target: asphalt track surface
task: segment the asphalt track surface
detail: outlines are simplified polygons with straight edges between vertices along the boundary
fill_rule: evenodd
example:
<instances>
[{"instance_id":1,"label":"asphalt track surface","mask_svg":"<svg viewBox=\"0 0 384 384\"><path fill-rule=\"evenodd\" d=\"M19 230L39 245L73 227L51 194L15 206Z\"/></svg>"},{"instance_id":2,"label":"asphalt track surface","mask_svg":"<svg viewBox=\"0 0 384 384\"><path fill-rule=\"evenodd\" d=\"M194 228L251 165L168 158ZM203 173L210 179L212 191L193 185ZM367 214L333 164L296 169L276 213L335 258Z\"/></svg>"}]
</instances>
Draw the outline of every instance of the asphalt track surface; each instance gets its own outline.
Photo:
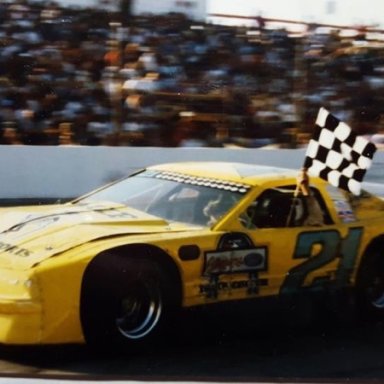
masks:
<instances>
[{"instance_id":1,"label":"asphalt track surface","mask_svg":"<svg viewBox=\"0 0 384 384\"><path fill-rule=\"evenodd\" d=\"M248 316L246 311L222 312L217 316L195 311L184 318L177 330L177 337L150 349L135 352L106 350L97 352L83 346L25 347L0 347L0 384L8 382L27 383L23 378L49 379L42 381L55 383L69 380L92 381L139 381L152 382L156 381L187 382L286 382L375 382L384 380L384 323L377 322L371 323L356 322L347 311L336 320L333 315L324 316L304 322L300 320L290 326L284 313L274 313L263 316L259 313Z\"/></svg>"}]
</instances>

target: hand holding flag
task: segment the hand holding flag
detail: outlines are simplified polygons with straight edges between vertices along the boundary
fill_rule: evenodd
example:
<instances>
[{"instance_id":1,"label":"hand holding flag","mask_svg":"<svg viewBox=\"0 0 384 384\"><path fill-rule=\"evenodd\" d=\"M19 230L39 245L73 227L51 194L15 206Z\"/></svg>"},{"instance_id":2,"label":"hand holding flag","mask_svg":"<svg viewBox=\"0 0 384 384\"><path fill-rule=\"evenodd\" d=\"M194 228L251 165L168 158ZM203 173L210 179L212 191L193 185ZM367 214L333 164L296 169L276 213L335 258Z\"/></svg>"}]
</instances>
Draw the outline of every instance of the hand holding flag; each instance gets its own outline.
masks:
<instances>
[{"instance_id":1,"label":"hand holding flag","mask_svg":"<svg viewBox=\"0 0 384 384\"><path fill-rule=\"evenodd\" d=\"M358 196L361 191L361 184L367 170L371 165L373 156L376 151L376 146L363 137L356 135L347 124L342 122L322 107L319 111L316 122L316 129L313 137L309 142L304 163L304 167L312 176L318 176L327 181L334 186L348 191Z\"/></svg>"}]
</instances>

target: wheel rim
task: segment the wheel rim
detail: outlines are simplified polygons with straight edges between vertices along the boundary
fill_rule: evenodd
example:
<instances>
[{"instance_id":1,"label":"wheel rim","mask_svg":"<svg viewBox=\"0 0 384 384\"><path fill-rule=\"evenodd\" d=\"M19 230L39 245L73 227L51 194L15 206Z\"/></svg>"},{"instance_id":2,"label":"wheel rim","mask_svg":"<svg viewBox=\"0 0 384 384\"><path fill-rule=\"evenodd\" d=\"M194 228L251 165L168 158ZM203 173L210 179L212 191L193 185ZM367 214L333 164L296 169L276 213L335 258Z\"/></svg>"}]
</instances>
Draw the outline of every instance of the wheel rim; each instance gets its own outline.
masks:
<instances>
[{"instance_id":1,"label":"wheel rim","mask_svg":"<svg viewBox=\"0 0 384 384\"><path fill-rule=\"evenodd\" d=\"M116 318L116 325L119 332L125 337L131 339L139 339L148 335L155 327L159 322L162 311L162 302L160 293L157 288L145 284L141 284L132 288L129 293L125 294L120 301L120 309L117 317Z\"/></svg>"},{"instance_id":2,"label":"wheel rim","mask_svg":"<svg viewBox=\"0 0 384 384\"><path fill-rule=\"evenodd\" d=\"M370 287L368 287L367 291L369 300L372 306L378 309L383 309L384 307L384 280L382 276L375 276L372 281L372 283Z\"/></svg>"}]
</instances>

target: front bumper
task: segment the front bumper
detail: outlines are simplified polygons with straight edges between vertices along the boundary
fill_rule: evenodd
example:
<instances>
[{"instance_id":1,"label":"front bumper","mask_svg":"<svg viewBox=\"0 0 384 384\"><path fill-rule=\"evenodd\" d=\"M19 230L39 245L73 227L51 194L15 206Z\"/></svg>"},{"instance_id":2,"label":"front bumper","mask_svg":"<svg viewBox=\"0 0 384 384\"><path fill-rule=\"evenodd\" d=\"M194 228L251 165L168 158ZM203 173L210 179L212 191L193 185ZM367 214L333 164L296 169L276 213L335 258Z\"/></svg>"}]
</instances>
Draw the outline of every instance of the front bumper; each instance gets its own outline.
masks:
<instances>
[{"instance_id":1,"label":"front bumper","mask_svg":"<svg viewBox=\"0 0 384 384\"><path fill-rule=\"evenodd\" d=\"M0 344L36 344L41 341L42 333L42 305L39 299L39 290L37 282L30 277L28 273L18 271L2 270L0 280Z\"/></svg>"},{"instance_id":2,"label":"front bumper","mask_svg":"<svg viewBox=\"0 0 384 384\"><path fill-rule=\"evenodd\" d=\"M0 344L6 344L19 345L36 344L40 343L42 335L41 308L39 305L32 303L18 303L0 302Z\"/></svg>"}]
</instances>

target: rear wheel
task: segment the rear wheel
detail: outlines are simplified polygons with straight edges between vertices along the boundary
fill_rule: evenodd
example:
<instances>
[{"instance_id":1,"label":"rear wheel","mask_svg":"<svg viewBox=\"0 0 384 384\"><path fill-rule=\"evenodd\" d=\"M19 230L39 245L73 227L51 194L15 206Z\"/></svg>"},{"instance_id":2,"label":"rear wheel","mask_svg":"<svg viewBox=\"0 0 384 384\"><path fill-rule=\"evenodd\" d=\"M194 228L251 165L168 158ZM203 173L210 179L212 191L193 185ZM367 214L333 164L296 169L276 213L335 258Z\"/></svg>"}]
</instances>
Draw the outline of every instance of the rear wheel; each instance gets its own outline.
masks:
<instances>
[{"instance_id":1,"label":"rear wheel","mask_svg":"<svg viewBox=\"0 0 384 384\"><path fill-rule=\"evenodd\" d=\"M362 266L358 276L356 285L357 291L357 299L358 309L362 318L370 320L384 319L384 259L378 255L380 253L374 253L371 258L370 256Z\"/></svg>"},{"instance_id":2,"label":"rear wheel","mask_svg":"<svg viewBox=\"0 0 384 384\"><path fill-rule=\"evenodd\" d=\"M178 306L176 294L172 294L171 281L166 275L159 264L149 259L128 258L113 254L105 254L97 257L91 262L84 275L81 303L81 319L84 335L88 344L98 346L107 344L136 346L140 346L157 340L160 336L164 336L167 327Z\"/></svg>"}]
</instances>

